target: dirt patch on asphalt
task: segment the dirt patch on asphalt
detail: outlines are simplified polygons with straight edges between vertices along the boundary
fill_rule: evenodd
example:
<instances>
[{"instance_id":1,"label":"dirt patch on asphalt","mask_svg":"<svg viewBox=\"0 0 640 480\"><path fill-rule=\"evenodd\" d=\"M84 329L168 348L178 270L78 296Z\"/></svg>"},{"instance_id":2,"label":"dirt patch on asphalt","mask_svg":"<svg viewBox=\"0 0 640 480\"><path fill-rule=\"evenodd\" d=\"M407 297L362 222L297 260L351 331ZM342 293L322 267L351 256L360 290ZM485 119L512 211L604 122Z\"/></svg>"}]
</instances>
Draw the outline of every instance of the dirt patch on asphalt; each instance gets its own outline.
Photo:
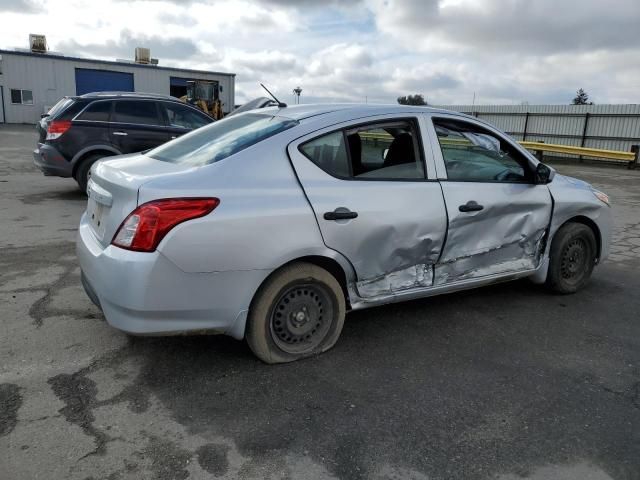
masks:
<instances>
[{"instance_id":1,"label":"dirt patch on asphalt","mask_svg":"<svg viewBox=\"0 0 640 480\"><path fill-rule=\"evenodd\" d=\"M16 384L5 383L0 385L0 437L7 435L13 431L17 423L17 414L22 404L23 400L20 389Z\"/></svg>"}]
</instances>

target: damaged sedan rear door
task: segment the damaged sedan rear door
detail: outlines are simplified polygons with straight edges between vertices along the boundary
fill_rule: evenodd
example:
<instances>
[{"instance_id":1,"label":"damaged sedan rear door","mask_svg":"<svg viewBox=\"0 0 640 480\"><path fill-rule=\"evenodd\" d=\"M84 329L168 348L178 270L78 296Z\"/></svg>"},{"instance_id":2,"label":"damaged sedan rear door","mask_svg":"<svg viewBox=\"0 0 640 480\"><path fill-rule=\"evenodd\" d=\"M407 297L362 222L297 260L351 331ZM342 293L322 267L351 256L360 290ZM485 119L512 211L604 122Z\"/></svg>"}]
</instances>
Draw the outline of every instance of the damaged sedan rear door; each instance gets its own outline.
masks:
<instances>
[{"instance_id":1,"label":"damaged sedan rear door","mask_svg":"<svg viewBox=\"0 0 640 480\"><path fill-rule=\"evenodd\" d=\"M433 268L441 253L446 232L446 213L441 188L435 177L435 170L432 158L426 158L421 133L425 119L421 115L409 116L405 114L380 117L346 123L325 129L306 136L289 145L288 152L298 176L315 214L326 245L344 255L352 264L357 275L356 289L363 299L375 300L391 296L398 292L425 289L433 285Z\"/></svg>"},{"instance_id":2,"label":"damaged sedan rear door","mask_svg":"<svg viewBox=\"0 0 640 480\"><path fill-rule=\"evenodd\" d=\"M441 114L434 114L427 123L437 171L441 184L447 208L449 222L446 242L435 272L434 285L445 285L472 279L495 277L532 271L538 267L542 257L544 241L552 213L552 199L547 185L535 183L535 162L512 141L486 125L460 116Z\"/></svg>"}]
</instances>

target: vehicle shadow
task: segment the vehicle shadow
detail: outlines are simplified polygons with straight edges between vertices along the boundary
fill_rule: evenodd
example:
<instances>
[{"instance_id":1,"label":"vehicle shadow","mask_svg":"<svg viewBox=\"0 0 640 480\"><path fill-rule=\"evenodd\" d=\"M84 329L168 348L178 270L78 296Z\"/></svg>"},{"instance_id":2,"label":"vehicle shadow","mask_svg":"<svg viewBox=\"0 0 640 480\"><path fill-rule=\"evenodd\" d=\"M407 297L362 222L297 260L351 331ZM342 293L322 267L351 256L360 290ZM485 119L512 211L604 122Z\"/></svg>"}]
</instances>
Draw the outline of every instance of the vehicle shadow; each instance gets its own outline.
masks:
<instances>
[{"instance_id":1,"label":"vehicle shadow","mask_svg":"<svg viewBox=\"0 0 640 480\"><path fill-rule=\"evenodd\" d=\"M18 197L21 202L26 205L34 205L57 200L67 202L86 202L87 198L86 194L74 186L73 186L66 189L52 190L41 192L25 194Z\"/></svg>"}]
</instances>

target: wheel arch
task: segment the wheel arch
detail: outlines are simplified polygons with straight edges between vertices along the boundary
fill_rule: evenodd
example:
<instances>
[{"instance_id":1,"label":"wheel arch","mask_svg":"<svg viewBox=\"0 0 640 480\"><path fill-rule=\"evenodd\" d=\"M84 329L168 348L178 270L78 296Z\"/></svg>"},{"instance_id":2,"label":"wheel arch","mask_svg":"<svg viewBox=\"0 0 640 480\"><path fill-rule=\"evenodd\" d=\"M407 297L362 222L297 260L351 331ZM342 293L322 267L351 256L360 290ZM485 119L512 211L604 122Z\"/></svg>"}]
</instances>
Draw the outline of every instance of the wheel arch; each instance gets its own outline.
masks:
<instances>
[{"instance_id":1,"label":"wheel arch","mask_svg":"<svg viewBox=\"0 0 640 480\"><path fill-rule=\"evenodd\" d=\"M585 216L579 215L571 218L567 220L557 228L556 232L565 225L569 223L577 223L582 224L590 228L592 231L596 240L596 247L597 259L600 259L602 250L602 238L600 230L597 224L593 220Z\"/></svg>"},{"instance_id":2,"label":"wheel arch","mask_svg":"<svg viewBox=\"0 0 640 480\"><path fill-rule=\"evenodd\" d=\"M93 155L101 153L106 154L103 156L110 156L119 155L122 153L110 146L104 145L98 145L87 147L79 151L72 159L72 176L75 176L76 172L78 168L87 157Z\"/></svg>"},{"instance_id":3,"label":"wheel arch","mask_svg":"<svg viewBox=\"0 0 640 480\"><path fill-rule=\"evenodd\" d=\"M328 254L308 254L297 256L288 260L280 265L272 271L260 282L253 295L251 303L253 303L258 293L269 279L282 269L294 263L309 263L317 266L329 272L339 283L343 292L347 308L350 309L350 303L349 286L354 274L351 266L346 259L342 258L336 251L335 257Z\"/></svg>"},{"instance_id":4,"label":"wheel arch","mask_svg":"<svg viewBox=\"0 0 640 480\"><path fill-rule=\"evenodd\" d=\"M337 280L341 287L343 292L347 308L350 309L350 300L347 277L344 269L337 260L329 257L318 255L311 255L298 258L287 263L286 265L297 262L304 262L313 264L329 272Z\"/></svg>"}]
</instances>

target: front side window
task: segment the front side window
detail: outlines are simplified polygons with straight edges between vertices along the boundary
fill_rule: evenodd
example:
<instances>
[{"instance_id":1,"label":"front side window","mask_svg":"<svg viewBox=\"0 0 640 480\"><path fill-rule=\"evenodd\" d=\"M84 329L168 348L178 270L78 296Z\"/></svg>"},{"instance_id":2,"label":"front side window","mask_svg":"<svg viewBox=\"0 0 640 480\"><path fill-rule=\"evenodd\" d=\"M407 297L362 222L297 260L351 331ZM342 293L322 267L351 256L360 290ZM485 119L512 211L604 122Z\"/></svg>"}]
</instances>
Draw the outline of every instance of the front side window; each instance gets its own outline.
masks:
<instances>
[{"instance_id":1,"label":"front side window","mask_svg":"<svg viewBox=\"0 0 640 480\"><path fill-rule=\"evenodd\" d=\"M146 125L161 125L162 123L159 119L155 101L140 101L122 100L120 101L116 101L113 115L112 122Z\"/></svg>"},{"instance_id":2,"label":"front side window","mask_svg":"<svg viewBox=\"0 0 640 480\"><path fill-rule=\"evenodd\" d=\"M217 162L283 131L298 125L297 121L285 118L263 114L242 114L217 121L209 125L191 132L177 139L160 146L148 152L147 155L155 159L172 163L199 166Z\"/></svg>"},{"instance_id":3,"label":"front side window","mask_svg":"<svg viewBox=\"0 0 640 480\"><path fill-rule=\"evenodd\" d=\"M527 183L532 179L527 160L516 149L503 139L480 127L469 123L442 119L434 119L434 124L442 154L446 166L448 180L453 181L486 182Z\"/></svg>"},{"instance_id":4,"label":"front side window","mask_svg":"<svg viewBox=\"0 0 640 480\"><path fill-rule=\"evenodd\" d=\"M96 121L108 122L111 110L112 102L108 101L97 101L90 105L82 112L78 118L79 120Z\"/></svg>"},{"instance_id":5,"label":"front side window","mask_svg":"<svg viewBox=\"0 0 640 480\"><path fill-rule=\"evenodd\" d=\"M425 179L424 166L418 139L418 131L413 121L401 120L360 126L327 134L305 143L299 148L303 154L327 173L340 178L363 179L398 180Z\"/></svg>"},{"instance_id":6,"label":"front side window","mask_svg":"<svg viewBox=\"0 0 640 480\"><path fill-rule=\"evenodd\" d=\"M11 89L10 96L11 94L11 103L14 104L33 105L33 94L31 90Z\"/></svg>"},{"instance_id":7,"label":"front side window","mask_svg":"<svg viewBox=\"0 0 640 480\"><path fill-rule=\"evenodd\" d=\"M190 130L198 128L211 123L211 119L209 119L205 116L196 112L191 108L176 104L163 103L169 126L179 128L189 129Z\"/></svg>"}]
</instances>

